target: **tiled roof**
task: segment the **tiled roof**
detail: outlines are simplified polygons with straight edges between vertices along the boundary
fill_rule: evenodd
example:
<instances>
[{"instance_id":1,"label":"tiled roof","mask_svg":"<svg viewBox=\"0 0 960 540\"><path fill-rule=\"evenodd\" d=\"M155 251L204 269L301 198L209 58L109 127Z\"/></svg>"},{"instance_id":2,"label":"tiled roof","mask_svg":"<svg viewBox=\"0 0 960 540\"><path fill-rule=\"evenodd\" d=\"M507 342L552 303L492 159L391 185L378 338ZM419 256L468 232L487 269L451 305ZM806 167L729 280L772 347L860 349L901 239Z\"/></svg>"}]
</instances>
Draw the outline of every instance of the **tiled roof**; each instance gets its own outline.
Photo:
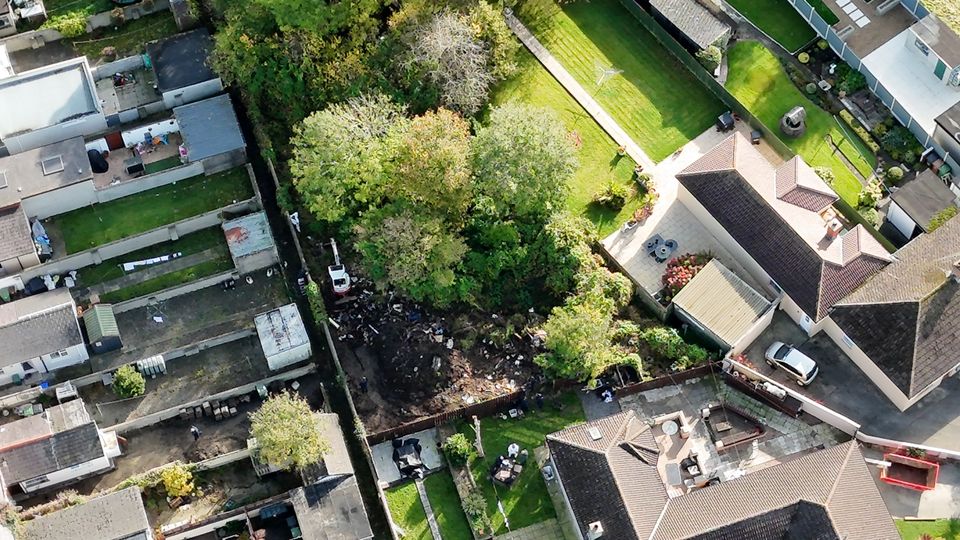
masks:
<instances>
[{"instance_id":1,"label":"tiled roof","mask_svg":"<svg viewBox=\"0 0 960 540\"><path fill-rule=\"evenodd\" d=\"M814 171L800 157L795 157L777 168L775 177L776 189L776 195L779 199L812 212L821 212L836 202L839 198Z\"/></svg>"},{"instance_id":2,"label":"tiled roof","mask_svg":"<svg viewBox=\"0 0 960 540\"><path fill-rule=\"evenodd\" d=\"M714 43L730 31L730 27L697 2L697 0L651 0L651 5L685 35L701 48L705 48Z\"/></svg>"},{"instance_id":3,"label":"tiled roof","mask_svg":"<svg viewBox=\"0 0 960 540\"><path fill-rule=\"evenodd\" d=\"M26 522L24 529L24 540L69 540L86 539L109 540L147 540L147 535L137 535L151 529L142 500L139 487L133 486L120 491L92 499L82 504L64 509Z\"/></svg>"},{"instance_id":4,"label":"tiled roof","mask_svg":"<svg viewBox=\"0 0 960 540\"><path fill-rule=\"evenodd\" d=\"M909 397L915 396L958 363L960 352L960 284L948 278L952 265L960 260L960 219L954 218L933 233L922 234L895 253L897 261L889 265L839 302L831 312L831 317L850 339Z\"/></svg>"},{"instance_id":5,"label":"tiled roof","mask_svg":"<svg viewBox=\"0 0 960 540\"><path fill-rule=\"evenodd\" d=\"M0 210L0 260L7 260L35 253L35 247L28 219L21 206L17 205L12 207Z\"/></svg>"},{"instance_id":6,"label":"tiled roof","mask_svg":"<svg viewBox=\"0 0 960 540\"><path fill-rule=\"evenodd\" d=\"M96 424L91 422L78 427L54 434L48 438L26 445L0 452L0 467L5 481L9 484L17 483L87 462L102 457L104 453Z\"/></svg>"},{"instance_id":7,"label":"tiled roof","mask_svg":"<svg viewBox=\"0 0 960 540\"><path fill-rule=\"evenodd\" d=\"M548 436L547 443L574 514L583 533L592 521L601 521L605 538L665 540L697 539L702 540L772 540L793 539L898 540L899 536L860 451L858 443L853 441L803 456L717 485L696 490L669 500L657 471L632 454L624 452L623 437L634 426L644 425L632 411L609 417L604 427L594 422ZM590 427L599 427L603 441L619 433L600 450L592 441L589 448L578 444ZM656 444L647 428L643 432L646 444Z\"/></svg>"},{"instance_id":8,"label":"tiled roof","mask_svg":"<svg viewBox=\"0 0 960 540\"><path fill-rule=\"evenodd\" d=\"M73 301L68 289L60 288L9 303L0 305L0 343L4 344L0 352L0 367L6 366L25 361L83 343Z\"/></svg>"}]
</instances>

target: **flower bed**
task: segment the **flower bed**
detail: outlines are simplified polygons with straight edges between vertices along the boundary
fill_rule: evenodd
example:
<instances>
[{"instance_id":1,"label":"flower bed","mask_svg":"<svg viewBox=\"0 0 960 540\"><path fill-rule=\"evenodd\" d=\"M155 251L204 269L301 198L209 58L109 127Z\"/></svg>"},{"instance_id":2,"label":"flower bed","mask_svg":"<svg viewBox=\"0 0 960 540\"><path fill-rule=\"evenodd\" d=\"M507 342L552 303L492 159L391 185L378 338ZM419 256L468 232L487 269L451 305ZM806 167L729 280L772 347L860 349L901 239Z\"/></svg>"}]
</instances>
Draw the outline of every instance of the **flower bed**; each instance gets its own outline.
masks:
<instances>
[{"instance_id":1,"label":"flower bed","mask_svg":"<svg viewBox=\"0 0 960 540\"><path fill-rule=\"evenodd\" d=\"M662 277L662 282L664 286L662 297L662 303L667 306L685 285L686 286L695 276L712 258L709 254L694 254L688 253L672 259L668 262L666 270Z\"/></svg>"}]
</instances>

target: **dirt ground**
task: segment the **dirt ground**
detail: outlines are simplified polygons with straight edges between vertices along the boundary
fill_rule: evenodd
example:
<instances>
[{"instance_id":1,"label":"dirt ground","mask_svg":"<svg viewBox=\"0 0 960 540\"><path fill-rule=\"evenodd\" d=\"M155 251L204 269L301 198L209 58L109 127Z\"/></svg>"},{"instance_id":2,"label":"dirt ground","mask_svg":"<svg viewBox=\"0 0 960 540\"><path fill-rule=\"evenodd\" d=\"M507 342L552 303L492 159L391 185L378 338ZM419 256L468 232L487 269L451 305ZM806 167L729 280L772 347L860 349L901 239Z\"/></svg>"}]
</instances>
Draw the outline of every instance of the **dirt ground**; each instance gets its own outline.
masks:
<instances>
[{"instance_id":1,"label":"dirt ground","mask_svg":"<svg viewBox=\"0 0 960 540\"><path fill-rule=\"evenodd\" d=\"M540 370L533 362L533 357L541 351L541 339L527 331L543 320L539 314L529 313L505 318L495 314L474 311L469 313L438 313L409 302L395 300L392 295L377 293L371 283L360 279L351 291L349 299L338 302L331 316L340 328L331 328L336 337L338 354L349 379L356 406L368 432L373 433L407 422L508 393L539 380ZM367 377L368 389L363 393L359 382Z\"/></svg>"}]
</instances>

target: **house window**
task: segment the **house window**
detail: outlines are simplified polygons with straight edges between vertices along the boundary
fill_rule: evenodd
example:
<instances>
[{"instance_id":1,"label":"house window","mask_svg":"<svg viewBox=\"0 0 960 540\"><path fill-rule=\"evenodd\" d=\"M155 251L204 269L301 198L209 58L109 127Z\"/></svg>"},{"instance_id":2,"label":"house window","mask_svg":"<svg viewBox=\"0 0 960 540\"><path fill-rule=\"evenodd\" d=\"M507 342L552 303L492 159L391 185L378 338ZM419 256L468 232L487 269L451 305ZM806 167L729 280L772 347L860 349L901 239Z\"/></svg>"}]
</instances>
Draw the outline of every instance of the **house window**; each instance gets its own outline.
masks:
<instances>
[{"instance_id":1,"label":"house window","mask_svg":"<svg viewBox=\"0 0 960 540\"><path fill-rule=\"evenodd\" d=\"M43 159L41 162L42 169L44 175L48 175L60 172L64 170L64 166L61 155L57 155L49 158Z\"/></svg>"},{"instance_id":2,"label":"house window","mask_svg":"<svg viewBox=\"0 0 960 540\"><path fill-rule=\"evenodd\" d=\"M7 17L0 17L0 28L3 28L9 25L9 21L5 18Z\"/></svg>"},{"instance_id":3,"label":"house window","mask_svg":"<svg viewBox=\"0 0 960 540\"><path fill-rule=\"evenodd\" d=\"M39 485L48 482L48 478L45 474L25 481L20 484L24 487L22 488L28 489Z\"/></svg>"},{"instance_id":4,"label":"house window","mask_svg":"<svg viewBox=\"0 0 960 540\"><path fill-rule=\"evenodd\" d=\"M855 345L853 341L845 334L842 334L842 340L847 347L852 349Z\"/></svg>"},{"instance_id":5,"label":"house window","mask_svg":"<svg viewBox=\"0 0 960 540\"><path fill-rule=\"evenodd\" d=\"M918 49L926 56L928 56L930 51L928 46L923 41L918 38L918 39L915 40L915 44Z\"/></svg>"},{"instance_id":6,"label":"house window","mask_svg":"<svg viewBox=\"0 0 960 540\"><path fill-rule=\"evenodd\" d=\"M54 352L49 355L51 359L63 357L68 356L69 352L65 349L62 350Z\"/></svg>"}]
</instances>

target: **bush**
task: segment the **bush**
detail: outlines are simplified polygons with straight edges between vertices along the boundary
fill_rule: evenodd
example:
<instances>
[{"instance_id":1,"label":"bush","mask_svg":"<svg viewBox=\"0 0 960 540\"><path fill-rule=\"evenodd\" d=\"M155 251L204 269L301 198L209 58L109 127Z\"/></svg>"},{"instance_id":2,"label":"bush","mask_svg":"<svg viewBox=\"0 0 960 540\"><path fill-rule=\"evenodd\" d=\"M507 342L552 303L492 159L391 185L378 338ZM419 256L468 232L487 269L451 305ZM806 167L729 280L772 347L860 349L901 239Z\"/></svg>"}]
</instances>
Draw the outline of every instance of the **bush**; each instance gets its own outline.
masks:
<instances>
[{"instance_id":1,"label":"bush","mask_svg":"<svg viewBox=\"0 0 960 540\"><path fill-rule=\"evenodd\" d=\"M874 208L859 208L857 211L863 219L876 229L879 229L882 224L883 219L880 213Z\"/></svg>"},{"instance_id":2,"label":"bush","mask_svg":"<svg viewBox=\"0 0 960 540\"><path fill-rule=\"evenodd\" d=\"M143 395L145 391L145 380L142 374L135 370L132 365L123 365L114 373L113 388L116 395L121 398L128 398Z\"/></svg>"},{"instance_id":3,"label":"bush","mask_svg":"<svg viewBox=\"0 0 960 540\"><path fill-rule=\"evenodd\" d=\"M804 52L800 52L797 57L798 61L802 64L806 64L810 61L810 57L808 53Z\"/></svg>"},{"instance_id":4,"label":"bush","mask_svg":"<svg viewBox=\"0 0 960 540\"><path fill-rule=\"evenodd\" d=\"M872 128L871 132L875 137L879 138L886 134L888 127L883 123L878 123Z\"/></svg>"},{"instance_id":5,"label":"bush","mask_svg":"<svg viewBox=\"0 0 960 540\"><path fill-rule=\"evenodd\" d=\"M860 72L850 69L848 72L847 70L838 85L838 89L849 95L865 88L867 85L865 76Z\"/></svg>"},{"instance_id":6,"label":"bush","mask_svg":"<svg viewBox=\"0 0 960 540\"><path fill-rule=\"evenodd\" d=\"M900 167L896 166L891 166L886 172L885 176L887 181L894 184L898 183L902 180L904 175L904 171Z\"/></svg>"},{"instance_id":7,"label":"bush","mask_svg":"<svg viewBox=\"0 0 960 540\"><path fill-rule=\"evenodd\" d=\"M700 64L711 73L715 72L722 60L722 52L718 46L711 45L698 52L695 55Z\"/></svg>"},{"instance_id":8,"label":"bush","mask_svg":"<svg viewBox=\"0 0 960 540\"><path fill-rule=\"evenodd\" d=\"M652 176L648 173L640 173L636 175L636 182L639 193L644 194L648 193L652 185L653 181Z\"/></svg>"},{"instance_id":9,"label":"bush","mask_svg":"<svg viewBox=\"0 0 960 540\"><path fill-rule=\"evenodd\" d=\"M168 495L172 497L180 497L189 495L194 491L193 478L192 472L182 463L178 462L162 470L160 474L164 487Z\"/></svg>"},{"instance_id":10,"label":"bush","mask_svg":"<svg viewBox=\"0 0 960 540\"><path fill-rule=\"evenodd\" d=\"M311 280L306 286L305 290L308 301L315 323L320 324L328 320L327 314L323 298L318 284Z\"/></svg>"},{"instance_id":11,"label":"bush","mask_svg":"<svg viewBox=\"0 0 960 540\"><path fill-rule=\"evenodd\" d=\"M460 466L469 464L477 455L476 450L464 434L458 433L448 437L441 446L448 460L454 465Z\"/></svg>"},{"instance_id":12,"label":"bush","mask_svg":"<svg viewBox=\"0 0 960 540\"><path fill-rule=\"evenodd\" d=\"M898 125L889 128L880 139L882 147L896 160L902 160L909 164L915 164L920 153L922 153L922 148L919 143L913 135L907 128Z\"/></svg>"},{"instance_id":13,"label":"bush","mask_svg":"<svg viewBox=\"0 0 960 540\"><path fill-rule=\"evenodd\" d=\"M666 269L662 277L662 283L666 289L669 297L668 300L673 298L683 287L687 285L700 270L710 261L711 257L697 254L685 254L669 261Z\"/></svg>"},{"instance_id":14,"label":"bush","mask_svg":"<svg viewBox=\"0 0 960 540\"><path fill-rule=\"evenodd\" d=\"M933 232L958 214L958 208L955 206L950 206L935 214L933 218L932 218L928 227L928 232Z\"/></svg>"},{"instance_id":15,"label":"bush","mask_svg":"<svg viewBox=\"0 0 960 540\"><path fill-rule=\"evenodd\" d=\"M69 12L64 14L55 16L48 19L41 27L56 30L66 38L71 38L80 36L86 33L87 24L85 15L81 12Z\"/></svg>"},{"instance_id":16,"label":"bush","mask_svg":"<svg viewBox=\"0 0 960 540\"><path fill-rule=\"evenodd\" d=\"M822 51L826 51L829 47L829 43L825 40L823 39L819 39L816 44L817 48L821 50Z\"/></svg>"},{"instance_id":17,"label":"bush","mask_svg":"<svg viewBox=\"0 0 960 540\"><path fill-rule=\"evenodd\" d=\"M859 123L853 116L852 114L845 110L841 110L839 115L843 120L856 134L872 152L876 153L880 151L880 146L874 139Z\"/></svg>"},{"instance_id":18,"label":"bush","mask_svg":"<svg viewBox=\"0 0 960 540\"><path fill-rule=\"evenodd\" d=\"M492 522L487 512L487 503L483 496L477 491L472 491L462 498L462 506L472 528L481 536L493 530Z\"/></svg>"},{"instance_id":19,"label":"bush","mask_svg":"<svg viewBox=\"0 0 960 540\"><path fill-rule=\"evenodd\" d=\"M647 344L653 352L672 362L672 369L680 371L705 363L709 355L706 350L696 345L688 344L680 337L676 329L660 326L643 329L639 334L640 340Z\"/></svg>"},{"instance_id":20,"label":"bush","mask_svg":"<svg viewBox=\"0 0 960 540\"><path fill-rule=\"evenodd\" d=\"M125 21L125 13L122 7L115 7L110 13L111 23L117 26L122 25Z\"/></svg>"},{"instance_id":21,"label":"bush","mask_svg":"<svg viewBox=\"0 0 960 540\"><path fill-rule=\"evenodd\" d=\"M594 196L594 202L604 207L609 208L614 210L618 210L622 208L631 194L628 187L611 179L603 189Z\"/></svg>"},{"instance_id":22,"label":"bush","mask_svg":"<svg viewBox=\"0 0 960 540\"><path fill-rule=\"evenodd\" d=\"M858 198L858 203L860 207L869 208L874 208L877 203L882 197L882 193L879 182L873 182L868 185L863 187L860 192Z\"/></svg>"},{"instance_id":23,"label":"bush","mask_svg":"<svg viewBox=\"0 0 960 540\"><path fill-rule=\"evenodd\" d=\"M828 167L824 167L814 167L815 173L823 180L827 183L832 185L835 180L835 175L833 171Z\"/></svg>"},{"instance_id":24,"label":"bush","mask_svg":"<svg viewBox=\"0 0 960 540\"><path fill-rule=\"evenodd\" d=\"M811 82L807 84L804 88L805 92L810 95L812 95L816 93L818 88L816 84Z\"/></svg>"}]
</instances>

